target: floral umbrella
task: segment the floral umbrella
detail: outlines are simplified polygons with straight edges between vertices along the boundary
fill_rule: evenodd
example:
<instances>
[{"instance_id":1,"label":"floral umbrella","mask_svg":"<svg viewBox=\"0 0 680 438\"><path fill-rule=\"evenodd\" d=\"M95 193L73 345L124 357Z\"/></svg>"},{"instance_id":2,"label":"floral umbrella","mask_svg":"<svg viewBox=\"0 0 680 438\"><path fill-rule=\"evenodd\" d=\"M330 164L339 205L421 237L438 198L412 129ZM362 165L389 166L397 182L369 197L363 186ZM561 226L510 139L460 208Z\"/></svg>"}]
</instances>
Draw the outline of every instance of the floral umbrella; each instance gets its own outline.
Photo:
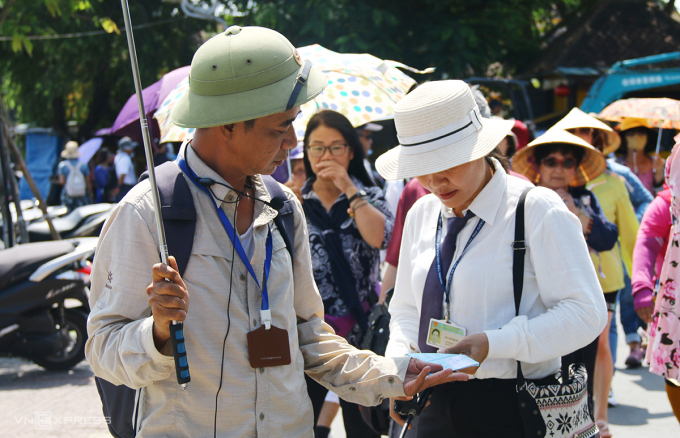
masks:
<instances>
[{"instance_id":1,"label":"floral umbrella","mask_svg":"<svg viewBox=\"0 0 680 438\"><path fill-rule=\"evenodd\" d=\"M599 117L611 121L616 121L620 122L624 118L630 117L647 119L647 126L651 128L674 129L680 129L680 101L667 98L631 98L616 101L608 106L599 113Z\"/></svg>"},{"instance_id":2,"label":"floral umbrella","mask_svg":"<svg viewBox=\"0 0 680 438\"><path fill-rule=\"evenodd\" d=\"M170 116L174 107L179 99L189 87L188 77L180 82L178 84L161 104L153 116L157 120L161 134L159 143L172 142L181 142L188 137L192 137L195 130L194 128L182 128L172 123Z\"/></svg>"},{"instance_id":3,"label":"floral umbrella","mask_svg":"<svg viewBox=\"0 0 680 438\"><path fill-rule=\"evenodd\" d=\"M324 109L332 109L344 114L355 127L373 121L393 118L394 104L404 97L416 81L401 71L397 67L418 73L432 73L433 68L420 71L394 61L381 60L369 54L342 54L334 52L317 45L312 45L297 49L302 58L310 60L314 66L323 71L329 78L328 86L323 93L301 107L303 113L294 121L294 129L299 139L303 137L307 123L313 114ZM178 99L188 88L188 79L179 83L157 110L154 116L159 124L161 135L161 143L171 141L182 141L193 134L194 129L176 127L171 121L170 115Z\"/></svg>"}]
</instances>

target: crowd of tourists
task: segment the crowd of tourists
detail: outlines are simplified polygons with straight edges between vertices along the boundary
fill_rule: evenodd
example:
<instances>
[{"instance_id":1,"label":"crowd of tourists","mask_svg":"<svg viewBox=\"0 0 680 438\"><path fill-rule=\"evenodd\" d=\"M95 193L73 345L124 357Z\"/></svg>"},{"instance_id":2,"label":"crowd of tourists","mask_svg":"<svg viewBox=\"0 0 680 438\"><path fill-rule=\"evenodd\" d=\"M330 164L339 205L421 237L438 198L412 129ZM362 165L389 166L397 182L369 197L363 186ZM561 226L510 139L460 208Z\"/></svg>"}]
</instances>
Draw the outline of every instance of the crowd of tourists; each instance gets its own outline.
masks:
<instances>
[{"instance_id":1,"label":"crowd of tourists","mask_svg":"<svg viewBox=\"0 0 680 438\"><path fill-rule=\"evenodd\" d=\"M661 274L671 226L670 206L671 198L670 188L664 184L664 159L654 152L657 134L644 119L626 118L612 125L574 108L569 114L529 144L518 145L513 123L504 123L496 152L511 177L518 177L555 192L577 219L602 290L608 314L607 323L595 340L577 351L564 355L562 360L571 363L581 356L589 375L588 388L594 402L594 413L601 435L608 437L607 409L617 405L611 383L614 371L616 337L615 314L618 307L629 350L625 363L630 369L642 366L647 348L647 326L659 312L653 312L653 299ZM324 300L327 322L356 346L367 327L355 318L359 305L349 308L347 295L363 304L366 316L376 299L371 297L375 288L382 289L381 303L400 276L407 285L417 275L412 262L399 271L399 259L416 260L422 253L403 253L402 241L412 248L414 237L430 241L422 235L427 223L414 223L405 231L408 213L418 199L430 193L435 186L422 184L417 171L412 179L404 174L383 176L403 182L394 202L386 201L387 193L395 191L395 184L379 184L361 164L366 152L360 142L362 136L371 138L364 126L354 129L340 113L323 111L312 117L303 141L291 154L292 177L287 183L298 196L307 216L316 282ZM365 423L353 421L342 401L348 437L378 436L369 429L355 433L356 428L366 428ZM396 342L396 330L400 325L402 298L398 288L389 310L394 320L392 344ZM680 388L676 379L669 378L666 385L669 398L676 412L680 412ZM353 233L356 240L341 247L324 235L323 230L336 230L333 239ZM309 381L310 395L315 394L315 414L320 414L325 391L314 391L316 384ZM317 436L323 437L331 424L323 417L320 426L317 420ZM345 193L350 183L361 193L361 203ZM477 100L481 117L491 117L486 101ZM489 257L481 263L480 278L487 267L496 265ZM337 257L348 266L342 270L328 261ZM532 253L543 257L556 249L546 248L544 253L534 246ZM334 172L315 173L324 161ZM382 265L378 249L387 249ZM348 286L344 275L349 273L354 282ZM410 351L406 341L403 351L389 351L394 354ZM479 287L472 281L469 285L479 295ZM556 270L566 270L563 262L555 265ZM679 366L670 355L669 366ZM553 237L561 233L559 225ZM365 224L372 224L378 228L371 229Z\"/></svg>"},{"instance_id":2,"label":"crowd of tourists","mask_svg":"<svg viewBox=\"0 0 680 438\"><path fill-rule=\"evenodd\" d=\"M115 189L102 188L101 199L121 199L102 232L93 268L87 358L97 377L137 390L133 429L138 436L183 435L326 437L339 402L348 438L380 436L362 414L362 408L430 391L429 404L413 422L410 436L498 437L553 436L611 437L607 415L614 366L613 317L618 305L629 348L626 365L638 368L646 359L652 372L666 376L668 397L677 415L680 403L676 278L678 243L671 232L676 214L676 181L680 176L675 150L667 162L651 152L657 136L644 120L626 119L614 127L576 109L531 142L517 130L518 123L491 114L486 97L460 80L429 81L413 89L395 106L394 119L399 144L369 164L371 136L381 125L354 126L342 113L325 109L313 115L299 144L292 126L301 105L322 92L328 81L280 34L269 29L233 26L199 47L191 69L191 86L179 100L172 116L174 124L197 130L180 148L176 168L165 166L177 191L185 181L196 212L171 218L195 221L193 245L166 265L158 262L158 240L149 181L136 184L129 163L132 147L123 140L117 157L103 156L97 169L116 168ZM384 357L359 348L370 330L370 312L388 302L391 319ZM181 321L193 389L182 392L174 379L170 321ZM456 372L409 355L434 352L467 355L479 365ZM271 190L269 176L289 160L284 200ZM392 436L397 436L405 417L392 410ZM547 409L561 410L558 418L541 418ZM274 218L291 213L291 226ZM74 165L65 165L65 184Z\"/></svg>"},{"instance_id":3,"label":"crowd of tourists","mask_svg":"<svg viewBox=\"0 0 680 438\"><path fill-rule=\"evenodd\" d=\"M133 160L135 151L140 145L128 137L123 137L117 140L117 149L116 153L105 147L100 148L89 162L85 163L79 160L81 156L78 143L74 141L67 142L61 154L63 159L59 164L57 170L57 177L52 191L59 192L59 203L67 207L69 212L80 206L96 203L115 203L121 200L137 182L139 174L136 164ZM167 145L162 145L157 148L154 158L155 165L159 165L170 160Z\"/></svg>"}]
</instances>

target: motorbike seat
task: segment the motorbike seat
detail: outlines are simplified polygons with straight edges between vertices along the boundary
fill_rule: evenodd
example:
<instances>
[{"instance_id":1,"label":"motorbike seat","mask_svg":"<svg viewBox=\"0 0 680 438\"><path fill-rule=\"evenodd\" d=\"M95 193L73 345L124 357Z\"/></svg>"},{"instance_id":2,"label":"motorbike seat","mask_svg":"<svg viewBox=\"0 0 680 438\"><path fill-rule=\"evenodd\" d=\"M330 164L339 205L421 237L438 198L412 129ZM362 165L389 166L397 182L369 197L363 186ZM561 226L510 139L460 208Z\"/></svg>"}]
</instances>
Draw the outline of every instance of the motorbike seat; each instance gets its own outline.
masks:
<instances>
[{"instance_id":1,"label":"motorbike seat","mask_svg":"<svg viewBox=\"0 0 680 438\"><path fill-rule=\"evenodd\" d=\"M103 213L108 212L111 208L111 204L104 203L81 206L75 209L66 216L53 219L52 222L57 232L62 236L76 229L88 219ZM52 239L48 224L45 220L41 222L32 224L27 227L31 241L40 241Z\"/></svg>"},{"instance_id":2,"label":"motorbike seat","mask_svg":"<svg viewBox=\"0 0 680 438\"><path fill-rule=\"evenodd\" d=\"M0 251L0 290L12 284L28 279L33 272L41 265L48 261L71 252L75 248L74 244L69 241L50 241L42 242L30 243L19 245Z\"/></svg>"}]
</instances>

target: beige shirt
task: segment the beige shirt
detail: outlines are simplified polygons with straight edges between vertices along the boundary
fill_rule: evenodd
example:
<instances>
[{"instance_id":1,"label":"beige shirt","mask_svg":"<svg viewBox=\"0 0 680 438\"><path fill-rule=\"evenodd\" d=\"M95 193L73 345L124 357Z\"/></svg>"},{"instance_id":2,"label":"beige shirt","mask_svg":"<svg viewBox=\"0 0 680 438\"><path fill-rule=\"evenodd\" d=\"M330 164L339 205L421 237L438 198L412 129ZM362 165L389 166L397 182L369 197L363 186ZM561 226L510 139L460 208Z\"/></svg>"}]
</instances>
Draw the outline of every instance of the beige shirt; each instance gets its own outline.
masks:
<instances>
[{"instance_id":1,"label":"beige shirt","mask_svg":"<svg viewBox=\"0 0 680 438\"><path fill-rule=\"evenodd\" d=\"M249 362L246 334L260 326L261 292L236 253L208 196L187 179L197 212L196 232L190 260L183 277L191 297L184 329L191 380L185 392L177 384L172 356L162 355L154 346L146 287L152 282L151 266L160 261L150 185L147 181L135 186L116 208L102 230L93 268L86 356L95 374L111 382L142 390L138 429L138 436L212 436L216 415L218 436L241 437L313 437L313 414L302 371L343 398L356 403L374 406L385 398L402 395L408 359L387 359L352 347L323 321L323 304L313 279L307 230L301 206L292 192L285 188L287 196L295 205L294 265L273 220L278 212L261 203L255 202L252 267L262 281L267 229L271 226L273 238L273 255L268 283L269 299L274 325L288 331L292 364L285 366L252 369ZM236 192L215 184L213 190L228 217L233 219ZM189 165L196 174L224 183L223 179L202 162L189 147ZM255 176L255 197L267 200L271 199L260 177Z\"/></svg>"}]
</instances>

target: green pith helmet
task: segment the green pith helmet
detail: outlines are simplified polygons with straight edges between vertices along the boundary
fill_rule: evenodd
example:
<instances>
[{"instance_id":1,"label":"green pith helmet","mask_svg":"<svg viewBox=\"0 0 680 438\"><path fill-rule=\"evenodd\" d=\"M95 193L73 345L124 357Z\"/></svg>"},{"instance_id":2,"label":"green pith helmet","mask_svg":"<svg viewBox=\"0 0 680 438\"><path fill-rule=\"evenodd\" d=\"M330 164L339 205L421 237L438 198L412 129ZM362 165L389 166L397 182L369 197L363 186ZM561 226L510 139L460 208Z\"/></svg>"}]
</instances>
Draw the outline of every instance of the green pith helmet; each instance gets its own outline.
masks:
<instances>
[{"instance_id":1,"label":"green pith helmet","mask_svg":"<svg viewBox=\"0 0 680 438\"><path fill-rule=\"evenodd\" d=\"M213 127L257 118L282 112L311 100L322 92L327 84L327 77L307 61L303 61L294 47L284 36L273 30L261 27L247 27L231 26L227 30L204 43L196 52L192 61L189 79L189 88L179 99L171 115L172 121L180 127L195 128Z\"/></svg>"}]
</instances>

